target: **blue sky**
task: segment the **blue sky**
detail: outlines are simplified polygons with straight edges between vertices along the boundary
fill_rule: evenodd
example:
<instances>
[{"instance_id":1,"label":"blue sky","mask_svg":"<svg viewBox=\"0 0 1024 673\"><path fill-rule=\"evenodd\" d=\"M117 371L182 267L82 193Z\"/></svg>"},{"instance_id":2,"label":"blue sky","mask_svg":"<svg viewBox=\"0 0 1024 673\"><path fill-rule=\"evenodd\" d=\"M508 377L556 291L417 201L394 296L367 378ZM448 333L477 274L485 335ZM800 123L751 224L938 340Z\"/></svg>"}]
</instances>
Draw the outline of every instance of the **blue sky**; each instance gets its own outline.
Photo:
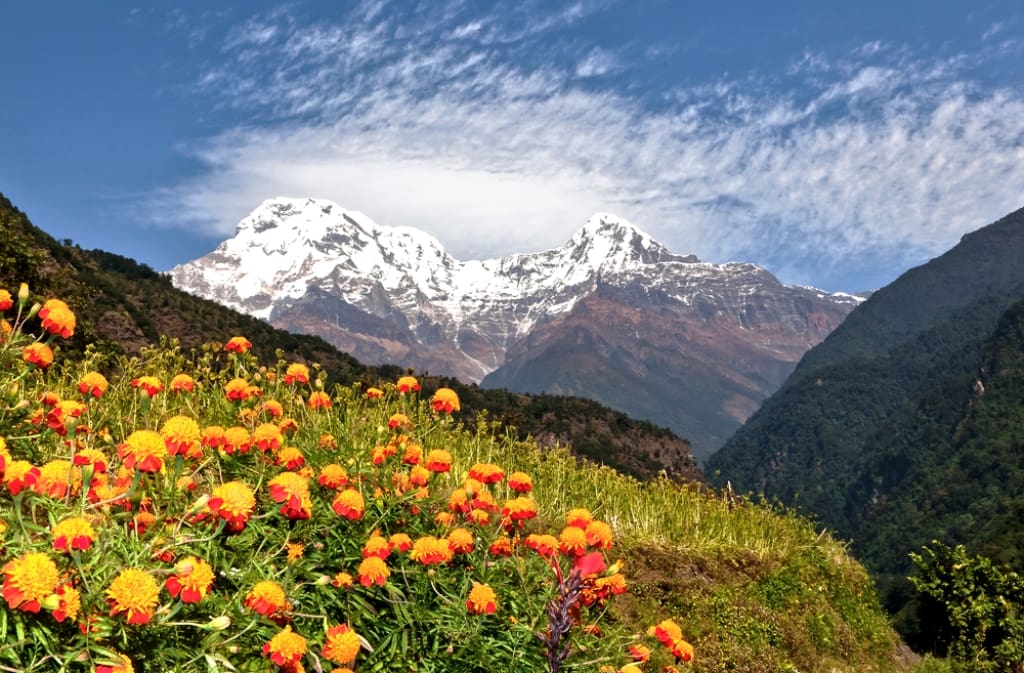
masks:
<instances>
[{"instance_id":1,"label":"blue sky","mask_svg":"<svg viewBox=\"0 0 1024 673\"><path fill-rule=\"evenodd\" d=\"M577 0L366 2L132 4L126 3L7 3L0 57L5 93L0 110L0 190L50 234L133 257L161 270L211 251L262 200L280 195L326 197L388 225L411 225L430 232L458 259L478 258L557 247L595 211L610 211L628 219L673 249L712 261L757 261L787 282L851 291L875 288L952 246L961 235L1024 205L1024 7L1019 0L964 2L685 2L681 0Z\"/></svg>"}]
</instances>

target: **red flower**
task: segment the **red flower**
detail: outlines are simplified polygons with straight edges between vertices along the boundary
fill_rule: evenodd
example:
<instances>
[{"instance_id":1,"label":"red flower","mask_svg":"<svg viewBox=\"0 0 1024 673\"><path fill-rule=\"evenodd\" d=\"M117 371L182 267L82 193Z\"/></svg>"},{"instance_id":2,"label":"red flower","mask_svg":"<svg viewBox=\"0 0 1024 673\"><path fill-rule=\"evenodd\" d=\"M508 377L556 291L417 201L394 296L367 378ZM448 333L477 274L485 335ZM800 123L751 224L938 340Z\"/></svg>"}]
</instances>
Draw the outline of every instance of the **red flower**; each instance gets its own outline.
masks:
<instances>
[{"instance_id":1,"label":"red flower","mask_svg":"<svg viewBox=\"0 0 1024 673\"><path fill-rule=\"evenodd\" d=\"M252 343L244 337L238 336L234 336L224 345L224 350L230 352L234 352L242 354L247 353L252 347Z\"/></svg>"}]
</instances>

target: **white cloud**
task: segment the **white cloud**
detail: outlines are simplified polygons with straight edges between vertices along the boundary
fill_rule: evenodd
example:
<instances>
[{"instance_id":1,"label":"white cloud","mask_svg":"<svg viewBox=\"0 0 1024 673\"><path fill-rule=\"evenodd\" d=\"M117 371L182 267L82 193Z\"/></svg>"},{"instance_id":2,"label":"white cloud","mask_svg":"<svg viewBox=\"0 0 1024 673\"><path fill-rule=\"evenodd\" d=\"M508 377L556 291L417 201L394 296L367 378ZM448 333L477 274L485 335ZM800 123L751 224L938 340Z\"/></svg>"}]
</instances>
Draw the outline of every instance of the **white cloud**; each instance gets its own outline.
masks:
<instances>
[{"instance_id":1,"label":"white cloud","mask_svg":"<svg viewBox=\"0 0 1024 673\"><path fill-rule=\"evenodd\" d=\"M531 37L601 9L596 3L576 3L560 11L532 16L469 15L455 2L441 19L425 17L403 24L401 41L394 39L398 26L386 7L374 7L374 22L299 25L286 15L263 17L232 34L259 43L258 59L233 53L202 77L200 89L217 92L222 103L277 117L270 126L227 131L189 150L208 168L203 174L158 194L167 223L190 223L225 236L261 200L278 195L327 197L390 225L414 225L438 237L457 257L483 257L560 245L595 209L618 212L677 250L716 260L751 259L796 282L834 283L843 264L917 263L949 247L963 234L1024 204L1024 94L1014 89L977 89L965 73L966 56L917 62L904 51L873 41L841 60L802 53L782 81L770 74L718 80L673 91L674 106L654 112L625 92L575 85L572 75L595 75L621 65L606 49L594 46L583 59L565 67L527 66L508 58L509 50L534 48L545 39Z\"/></svg>"}]
</instances>

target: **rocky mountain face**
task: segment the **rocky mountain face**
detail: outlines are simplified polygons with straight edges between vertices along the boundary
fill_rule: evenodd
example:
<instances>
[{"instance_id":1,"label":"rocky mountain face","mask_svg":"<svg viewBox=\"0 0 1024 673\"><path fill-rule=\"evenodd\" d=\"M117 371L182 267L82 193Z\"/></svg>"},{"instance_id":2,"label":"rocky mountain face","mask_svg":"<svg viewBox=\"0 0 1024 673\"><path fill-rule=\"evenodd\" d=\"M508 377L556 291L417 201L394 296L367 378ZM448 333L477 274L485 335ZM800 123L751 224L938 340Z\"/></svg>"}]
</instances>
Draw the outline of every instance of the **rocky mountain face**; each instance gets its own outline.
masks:
<instances>
[{"instance_id":1,"label":"rocky mountain face","mask_svg":"<svg viewBox=\"0 0 1024 673\"><path fill-rule=\"evenodd\" d=\"M783 285L764 269L745 263L712 264L674 253L626 221L611 214L597 213L561 248L488 260L458 261L447 254L436 239L411 227L382 227L364 215L323 200L280 198L266 201L238 225L235 235L208 255L170 270L175 286L265 320L282 329L318 335L364 362L396 364L512 390L583 395L688 435L699 458L710 454L780 385L806 350L822 340L860 301L853 296Z\"/></svg>"}]
</instances>

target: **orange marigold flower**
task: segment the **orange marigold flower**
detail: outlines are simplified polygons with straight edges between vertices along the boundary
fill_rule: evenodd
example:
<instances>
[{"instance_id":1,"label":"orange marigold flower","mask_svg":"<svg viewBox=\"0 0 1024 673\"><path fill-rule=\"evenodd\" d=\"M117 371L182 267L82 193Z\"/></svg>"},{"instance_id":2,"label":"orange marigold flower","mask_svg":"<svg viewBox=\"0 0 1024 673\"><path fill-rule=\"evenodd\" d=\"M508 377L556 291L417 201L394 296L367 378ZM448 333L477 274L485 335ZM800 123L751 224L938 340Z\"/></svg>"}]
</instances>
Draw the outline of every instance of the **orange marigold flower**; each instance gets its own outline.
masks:
<instances>
[{"instance_id":1,"label":"orange marigold flower","mask_svg":"<svg viewBox=\"0 0 1024 673\"><path fill-rule=\"evenodd\" d=\"M58 335L64 338L69 338L73 335L76 324L76 318L74 314L64 301L57 299L48 299L38 313L41 320L41 327L50 334Z\"/></svg>"},{"instance_id":2,"label":"orange marigold flower","mask_svg":"<svg viewBox=\"0 0 1024 673\"><path fill-rule=\"evenodd\" d=\"M390 571L384 560L375 556L371 556L364 559L360 564L357 571L358 572L360 584L367 587L375 584L383 586L390 575Z\"/></svg>"},{"instance_id":3,"label":"orange marigold flower","mask_svg":"<svg viewBox=\"0 0 1024 673\"><path fill-rule=\"evenodd\" d=\"M170 379L169 387L170 391L179 394L193 392L195 388L195 381L189 374L179 373Z\"/></svg>"},{"instance_id":4,"label":"orange marigold flower","mask_svg":"<svg viewBox=\"0 0 1024 673\"><path fill-rule=\"evenodd\" d=\"M243 401L249 398L249 393L250 385L246 379L242 378L234 378L225 385L225 390L226 398L230 401Z\"/></svg>"},{"instance_id":5,"label":"orange marigold flower","mask_svg":"<svg viewBox=\"0 0 1024 673\"><path fill-rule=\"evenodd\" d=\"M651 649L642 644L633 644L628 649L630 655L636 662L645 662L649 661L651 654Z\"/></svg>"},{"instance_id":6,"label":"orange marigold flower","mask_svg":"<svg viewBox=\"0 0 1024 673\"><path fill-rule=\"evenodd\" d=\"M363 497L359 491L350 488L341 491L337 494L332 503L332 508L338 515L354 520L360 519L363 515L365 510L365 505Z\"/></svg>"},{"instance_id":7,"label":"orange marigold flower","mask_svg":"<svg viewBox=\"0 0 1024 673\"><path fill-rule=\"evenodd\" d=\"M424 536L416 540L410 552L410 558L424 565L432 565L445 563L449 561L453 558L453 552L448 540L444 538L438 538L431 536Z\"/></svg>"},{"instance_id":8,"label":"orange marigold flower","mask_svg":"<svg viewBox=\"0 0 1024 673\"><path fill-rule=\"evenodd\" d=\"M396 386L397 390L401 393L406 393L420 390L420 385L417 379L411 376L403 376L398 379Z\"/></svg>"},{"instance_id":9,"label":"orange marigold flower","mask_svg":"<svg viewBox=\"0 0 1024 673\"><path fill-rule=\"evenodd\" d=\"M273 423L263 423L255 428L252 435L252 444L263 451L270 451L279 449L284 441L284 437L279 427Z\"/></svg>"},{"instance_id":10,"label":"orange marigold flower","mask_svg":"<svg viewBox=\"0 0 1024 673\"><path fill-rule=\"evenodd\" d=\"M424 465L431 472L441 473L450 471L452 460L451 455L448 451L439 449L432 449L427 454Z\"/></svg>"},{"instance_id":11,"label":"orange marigold flower","mask_svg":"<svg viewBox=\"0 0 1024 673\"><path fill-rule=\"evenodd\" d=\"M390 444L388 445L379 445L374 447L371 452L371 460L374 465L380 465L389 457L395 454L397 451L394 445Z\"/></svg>"},{"instance_id":12,"label":"orange marigold flower","mask_svg":"<svg viewBox=\"0 0 1024 673\"><path fill-rule=\"evenodd\" d=\"M164 389L164 385L157 377L148 375L136 378L131 381L131 385L139 390L150 398L154 397Z\"/></svg>"},{"instance_id":13,"label":"orange marigold flower","mask_svg":"<svg viewBox=\"0 0 1024 673\"><path fill-rule=\"evenodd\" d=\"M357 634L347 625L342 624L327 628L326 640L322 653L323 657L335 663L342 664L351 664L355 659L359 651L361 644Z\"/></svg>"},{"instance_id":14,"label":"orange marigold flower","mask_svg":"<svg viewBox=\"0 0 1024 673\"><path fill-rule=\"evenodd\" d=\"M492 484L500 482L504 479L504 472L498 465L487 463L478 463L470 467L469 476L484 484Z\"/></svg>"},{"instance_id":15,"label":"orange marigold flower","mask_svg":"<svg viewBox=\"0 0 1024 673\"><path fill-rule=\"evenodd\" d=\"M413 545L413 543L409 535L402 533L395 533L390 536L389 541L393 549L401 553L403 553L411 549Z\"/></svg>"},{"instance_id":16,"label":"orange marigold flower","mask_svg":"<svg viewBox=\"0 0 1024 673\"><path fill-rule=\"evenodd\" d=\"M224 431L223 438L222 451L226 454L243 453L248 452L252 444L252 438L249 433L244 427L238 426L234 426Z\"/></svg>"},{"instance_id":17,"label":"orange marigold flower","mask_svg":"<svg viewBox=\"0 0 1024 673\"><path fill-rule=\"evenodd\" d=\"M159 586L155 579L148 573L140 569L128 568L122 571L106 590L105 594L111 607L110 615L126 614L128 624L145 624L149 622L158 602Z\"/></svg>"},{"instance_id":18,"label":"orange marigold flower","mask_svg":"<svg viewBox=\"0 0 1024 673\"><path fill-rule=\"evenodd\" d=\"M47 608L52 610L52 614L55 620L61 623L67 619L72 621L76 620L81 608L81 601L80 592L75 588L69 584L63 584L57 587L56 592L49 597L45 603ZM52 602L53 606L47 605Z\"/></svg>"},{"instance_id":19,"label":"orange marigold flower","mask_svg":"<svg viewBox=\"0 0 1024 673\"><path fill-rule=\"evenodd\" d=\"M194 419L181 415L177 415L164 422L160 431L168 451L168 455L181 455L190 459L198 459L202 457L201 436L200 427Z\"/></svg>"},{"instance_id":20,"label":"orange marigold flower","mask_svg":"<svg viewBox=\"0 0 1024 673\"><path fill-rule=\"evenodd\" d=\"M381 398L384 394L382 390L376 387L371 387L366 390L366 397L370 399L377 399Z\"/></svg>"},{"instance_id":21,"label":"orange marigold flower","mask_svg":"<svg viewBox=\"0 0 1024 673\"><path fill-rule=\"evenodd\" d=\"M589 510L582 508L578 508L572 509L567 513L567 526L577 527L584 530L586 529L593 519Z\"/></svg>"},{"instance_id":22,"label":"orange marigold flower","mask_svg":"<svg viewBox=\"0 0 1024 673\"><path fill-rule=\"evenodd\" d=\"M307 648L307 640L291 630L292 626L288 625L268 642L264 646L262 651L264 656L268 656L272 662L283 668L294 667L306 652Z\"/></svg>"},{"instance_id":23,"label":"orange marigold flower","mask_svg":"<svg viewBox=\"0 0 1024 673\"><path fill-rule=\"evenodd\" d=\"M533 486L531 476L524 472L518 472L518 471L511 474L508 479L508 486L514 491L520 493L527 493L531 491Z\"/></svg>"},{"instance_id":24,"label":"orange marigold flower","mask_svg":"<svg viewBox=\"0 0 1024 673\"><path fill-rule=\"evenodd\" d=\"M502 509L502 514L510 520L514 522L530 519L535 517L537 513L536 503L531 498L524 496L519 497L506 501Z\"/></svg>"},{"instance_id":25,"label":"orange marigold flower","mask_svg":"<svg viewBox=\"0 0 1024 673\"><path fill-rule=\"evenodd\" d=\"M244 528L255 506L255 499L252 489L244 483L237 481L232 481L215 487L207 506L214 516L218 516L226 521L228 529L237 532Z\"/></svg>"},{"instance_id":26,"label":"orange marigold flower","mask_svg":"<svg viewBox=\"0 0 1024 673\"><path fill-rule=\"evenodd\" d=\"M262 404L261 408L264 413L271 418L277 418L282 416L284 412L282 404L275 400L267 400Z\"/></svg>"},{"instance_id":27,"label":"orange marigold flower","mask_svg":"<svg viewBox=\"0 0 1024 673\"><path fill-rule=\"evenodd\" d=\"M338 572L334 577L332 581L332 585L338 588L351 588L354 584L354 579L348 572Z\"/></svg>"},{"instance_id":28,"label":"orange marigold flower","mask_svg":"<svg viewBox=\"0 0 1024 673\"><path fill-rule=\"evenodd\" d=\"M528 548L532 549L542 556L546 557L550 557L555 555L559 548L559 540L552 535L546 534L529 534L524 543Z\"/></svg>"},{"instance_id":29,"label":"orange marigold flower","mask_svg":"<svg viewBox=\"0 0 1024 673\"><path fill-rule=\"evenodd\" d=\"M307 404L310 409L328 409L332 407L332 403L330 397L325 392L319 391L315 391L310 394Z\"/></svg>"},{"instance_id":30,"label":"orange marigold flower","mask_svg":"<svg viewBox=\"0 0 1024 673\"><path fill-rule=\"evenodd\" d=\"M53 541L53 548L58 551L69 552L73 550L86 551L96 539L97 535L95 530L89 521L81 517L72 517L63 520L54 525L51 530Z\"/></svg>"},{"instance_id":31,"label":"orange marigold flower","mask_svg":"<svg viewBox=\"0 0 1024 673\"><path fill-rule=\"evenodd\" d=\"M284 418L278 422L278 426L282 432L286 434L293 433L298 431L298 425L297 421L293 418Z\"/></svg>"},{"instance_id":32,"label":"orange marigold flower","mask_svg":"<svg viewBox=\"0 0 1024 673\"><path fill-rule=\"evenodd\" d=\"M224 350L230 352L234 352L242 354L247 353L252 347L252 343L244 337L240 336L234 336L228 340L224 347Z\"/></svg>"},{"instance_id":33,"label":"orange marigold flower","mask_svg":"<svg viewBox=\"0 0 1024 673\"><path fill-rule=\"evenodd\" d=\"M331 434L327 433L322 433L318 439L318 447L326 449L337 449L337 441Z\"/></svg>"},{"instance_id":34,"label":"orange marigold flower","mask_svg":"<svg viewBox=\"0 0 1024 673\"><path fill-rule=\"evenodd\" d=\"M310 518L312 505L307 479L293 472L284 472L271 479L268 486L271 497L276 503L283 503L279 511L291 520L304 520Z\"/></svg>"},{"instance_id":35,"label":"orange marigold flower","mask_svg":"<svg viewBox=\"0 0 1024 673\"><path fill-rule=\"evenodd\" d=\"M268 616L285 611L288 606L285 592L279 584L270 580L265 580L257 583L247 594L243 602L244 606L263 616Z\"/></svg>"},{"instance_id":36,"label":"orange marigold flower","mask_svg":"<svg viewBox=\"0 0 1024 673\"><path fill-rule=\"evenodd\" d=\"M63 498L69 494L76 494L80 489L83 481L81 468L75 467L71 461L65 460L55 460L44 464L39 470L39 474L34 489L38 493L55 498Z\"/></svg>"},{"instance_id":37,"label":"orange marigold flower","mask_svg":"<svg viewBox=\"0 0 1024 673\"><path fill-rule=\"evenodd\" d=\"M424 486L428 483L431 473L427 468L421 465L415 465L410 469L409 479L409 483L414 486L420 487Z\"/></svg>"},{"instance_id":38,"label":"orange marigold flower","mask_svg":"<svg viewBox=\"0 0 1024 673\"><path fill-rule=\"evenodd\" d=\"M670 649L675 658L684 662L688 662L692 660L694 653L693 646L688 642L684 640L680 640Z\"/></svg>"},{"instance_id":39,"label":"orange marigold flower","mask_svg":"<svg viewBox=\"0 0 1024 673\"><path fill-rule=\"evenodd\" d=\"M194 556L188 556L175 564L174 573L166 581L165 585L170 595L174 598L180 597L183 603L197 603L207 595L215 579L212 567L204 561Z\"/></svg>"},{"instance_id":40,"label":"orange marigold flower","mask_svg":"<svg viewBox=\"0 0 1024 673\"><path fill-rule=\"evenodd\" d=\"M86 405L82 402L71 400L63 400L56 403L46 415L46 420L47 426L55 431L61 436L66 436L71 427L75 426L81 416L87 409Z\"/></svg>"},{"instance_id":41,"label":"orange marigold flower","mask_svg":"<svg viewBox=\"0 0 1024 673\"><path fill-rule=\"evenodd\" d=\"M38 342L33 342L25 347L23 351L23 360L28 363L32 364L41 369L46 369L53 363L54 357L52 349L45 344Z\"/></svg>"},{"instance_id":42,"label":"orange marigold flower","mask_svg":"<svg viewBox=\"0 0 1024 673\"><path fill-rule=\"evenodd\" d=\"M108 388L109 384L106 378L100 373L93 371L84 375L79 383L78 388L81 394L98 398L102 397Z\"/></svg>"},{"instance_id":43,"label":"orange marigold flower","mask_svg":"<svg viewBox=\"0 0 1024 673\"><path fill-rule=\"evenodd\" d=\"M59 574L55 563L47 554L38 552L26 554L9 562L3 567L4 577L2 593L10 608L36 613L40 610L41 604L54 591L59 579Z\"/></svg>"},{"instance_id":44,"label":"orange marigold flower","mask_svg":"<svg viewBox=\"0 0 1024 673\"><path fill-rule=\"evenodd\" d=\"M681 628L672 619L666 619L656 625L652 626L648 629L648 635L656 637L664 646L670 649L674 646L676 642L683 640L683 636Z\"/></svg>"},{"instance_id":45,"label":"orange marigold flower","mask_svg":"<svg viewBox=\"0 0 1024 673\"><path fill-rule=\"evenodd\" d=\"M320 472L318 479L318 483L322 486L329 489L338 489L344 487L348 482L348 476L346 470L340 465L332 463L323 467Z\"/></svg>"},{"instance_id":46,"label":"orange marigold flower","mask_svg":"<svg viewBox=\"0 0 1024 673\"><path fill-rule=\"evenodd\" d=\"M13 332L13 328L10 323L10 322L5 319L0 320L0 343L6 340Z\"/></svg>"},{"instance_id":47,"label":"orange marigold flower","mask_svg":"<svg viewBox=\"0 0 1024 673\"><path fill-rule=\"evenodd\" d=\"M289 470L294 470L303 466L306 461L300 449L289 446L281 449L275 457L274 465L282 466Z\"/></svg>"},{"instance_id":48,"label":"orange marigold flower","mask_svg":"<svg viewBox=\"0 0 1024 673\"><path fill-rule=\"evenodd\" d=\"M489 548L489 553L495 556L511 556L513 551L510 538L505 537L500 537L491 544Z\"/></svg>"},{"instance_id":49,"label":"orange marigold flower","mask_svg":"<svg viewBox=\"0 0 1024 673\"><path fill-rule=\"evenodd\" d=\"M78 466L90 466L94 472L103 473L107 471L108 465L108 461L106 456L102 451L92 448L84 448L75 453L73 459L73 463Z\"/></svg>"},{"instance_id":50,"label":"orange marigold flower","mask_svg":"<svg viewBox=\"0 0 1024 673\"><path fill-rule=\"evenodd\" d=\"M296 383L305 384L309 383L309 369L306 365L298 363L293 363L288 366L285 373L284 381L288 386Z\"/></svg>"},{"instance_id":51,"label":"orange marigold flower","mask_svg":"<svg viewBox=\"0 0 1024 673\"><path fill-rule=\"evenodd\" d=\"M164 460L167 454L167 447L163 438L159 433L151 430L137 430L131 433L125 442L119 449L119 455L128 469L137 469L144 472L157 472L163 470Z\"/></svg>"},{"instance_id":52,"label":"orange marigold flower","mask_svg":"<svg viewBox=\"0 0 1024 673\"><path fill-rule=\"evenodd\" d=\"M597 578L594 583L595 589L602 597L606 598L611 595L619 595L625 593L628 589L627 581L623 575L618 572L610 576Z\"/></svg>"},{"instance_id":53,"label":"orange marigold flower","mask_svg":"<svg viewBox=\"0 0 1024 673\"><path fill-rule=\"evenodd\" d=\"M201 444L206 447L213 449L223 446L225 442L225 431L223 427L218 425L214 425L203 428L201 435ZM243 427L243 432L245 431Z\"/></svg>"},{"instance_id":54,"label":"orange marigold flower","mask_svg":"<svg viewBox=\"0 0 1024 673\"><path fill-rule=\"evenodd\" d=\"M465 528L455 528L449 532L447 536L450 547L454 553L469 553L473 551L475 543L475 539L473 534Z\"/></svg>"},{"instance_id":55,"label":"orange marigold flower","mask_svg":"<svg viewBox=\"0 0 1024 673\"><path fill-rule=\"evenodd\" d=\"M362 552L362 556L366 558L374 556L383 560L389 556L392 550L392 546L388 540L377 534L373 534L364 545Z\"/></svg>"},{"instance_id":56,"label":"orange marigold flower","mask_svg":"<svg viewBox=\"0 0 1024 673\"><path fill-rule=\"evenodd\" d=\"M483 509L473 508L467 516L472 522L479 526L485 526L490 522L491 516L489 512Z\"/></svg>"},{"instance_id":57,"label":"orange marigold flower","mask_svg":"<svg viewBox=\"0 0 1024 673\"><path fill-rule=\"evenodd\" d=\"M5 311L13 307L13 300L12 296L8 290L4 289L0 289L0 311Z\"/></svg>"},{"instance_id":58,"label":"orange marigold flower","mask_svg":"<svg viewBox=\"0 0 1024 673\"><path fill-rule=\"evenodd\" d=\"M412 423L408 416L402 413L395 413L389 418L388 425L389 429L407 429L412 427Z\"/></svg>"},{"instance_id":59,"label":"orange marigold flower","mask_svg":"<svg viewBox=\"0 0 1024 673\"><path fill-rule=\"evenodd\" d=\"M135 673L131 659L126 655L122 654L118 654L121 660L108 664L98 665L96 668L96 673Z\"/></svg>"},{"instance_id":60,"label":"orange marigold flower","mask_svg":"<svg viewBox=\"0 0 1024 673\"><path fill-rule=\"evenodd\" d=\"M496 610L497 597L492 588L485 584L481 584L474 582L466 603L468 611L473 614L493 614Z\"/></svg>"},{"instance_id":61,"label":"orange marigold flower","mask_svg":"<svg viewBox=\"0 0 1024 673\"><path fill-rule=\"evenodd\" d=\"M449 414L460 410L460 404L458 396L456 392L450 388L442 387L437 390L431 400L431 406L435 412Z\"/></svg>"},{"instance_id":62,"label":"orange marigold flower","mask_svg":"<svg viewBox=\"0 0 1024 673\"><path fill-rule=\"evenodd\" d=\"M608 524L604 522L595 520L588 524L585 531L588 544L593 547L604 549L608 549L612 547L613 535L612 530Z\"/></svg>"},{"instance_id":63,"label":"orange marigold flower","mask_svg":"<svg viewBox=\"0 0 1024 673\"><path fill-rule=\"evenodd\" d=\"M562 553L568 556L584 556L587 546L587 539L585 531L575 526L566 526L559 536L559 542Z\"/></svg>"},{"instance_id":64,"label":"orange marigold flower","mask_svg":"<svg viewBox=\"0 0 1024 673\"><path fill-rule=\"evenodd\" d=\"M134 530L138 535L144 535L151 525L155 523L157 519L155 515L148 511L142 511L135 514L128 526L130 530Z\"/></svg>"},{"instance_id":65,"label":"orange marigold flower","mask_svg":"<svg viewBox=\"0 0 1024 673\"><path fill-rule=\"evenodd\" d=\"M286 558L288 562L296 561L304 556L305 548L305 544L301 543L286 543Z\"/></svg>"},{"instance_id":66,"label":"orange marigold flower","mask_svg":"<svg viewBox=\"0 0 1024 673\"><path fill-rule=\"evenodd\" d=\"M12 461L7 465L3 475L3 482L6 484L12 495L16 495L24 489L34 487L37 482L40 475L40 470L27 461L21 460Z\"/></svg>"}]
</instances>

